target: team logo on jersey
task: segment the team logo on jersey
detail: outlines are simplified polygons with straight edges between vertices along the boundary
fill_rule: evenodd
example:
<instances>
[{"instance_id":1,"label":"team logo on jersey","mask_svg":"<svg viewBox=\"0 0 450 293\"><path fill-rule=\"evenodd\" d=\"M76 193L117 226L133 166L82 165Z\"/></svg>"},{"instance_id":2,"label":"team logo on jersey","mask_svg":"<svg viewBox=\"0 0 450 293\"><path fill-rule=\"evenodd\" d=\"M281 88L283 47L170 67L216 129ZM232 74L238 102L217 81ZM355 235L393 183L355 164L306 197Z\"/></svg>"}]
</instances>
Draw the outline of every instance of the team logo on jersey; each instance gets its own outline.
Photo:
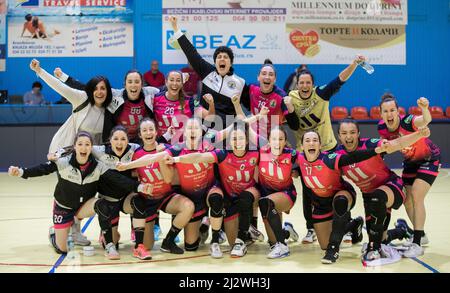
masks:
<instances>
[{"instance_id":1,"label":"team logo on jersey","mask_svg":"<svg viewBox=\"0 0 450 293\"><path fill-rule=\"evenodd\" d=\"M195 99L194 102L194 106L196 107L200 105L200 103L199 99Z\"/></svg>"},{"instance_id":2,"label":"team logo on jersey","mask_svg":"<svg viewBox=\"0 0 450 293\"><path fill-rule=\"evenodd\" d=\"M271 100L269 104L269 105L271 108L275 108L276 104L276 101L275 100Z\"/></svg>"},{"instance_id":3,"label":"team logo on jersey","mask_svg":"<svg viewBox=\"0 0 450 293\"><path fill-rule=\"evenodd\" d=\"M240 169L241 171L245 169L245 164L241 164L240 167Z\"/></svg>"},{"instance_id":4,"label":"team logo on jersey","mask_svg":"<svg viewBox=\"0 0 450 293\"><path fill-rule=\"evenodd\" d=\"M404 121L405 123L410 124L413 118L413 115L409 115Z\"/></svg>"},{"instance_id":5,"label":"team logo on jersey","mask_svg":"<svg viewBox=\"0 0 450 293\"><path fill-rule=\"evenodd\" d=\"M251 166L255 166L256 164L257 159L255 158L251 158L249 161L249 162Z\"/></svg>"},{"instance_id":6,"label":"team logo on jersey","mask_svg":"<svg viewBox=\"0 0 450 293\"><path fill-rule=\"evenodd\" d=\"M319 165L314 167L319 171L323 170L322 169L322 166Z\"/></svg>"},{"instance_id":7,"label":"team logo on jersey","mask_svg":"<svg viewBox=\"0 0 450 293\"><path fill-rule=\"evenodd\" d=\"M235 89L236 87L236 83L233 81L229 81L227 84L227 86L231 89Z\"/></svg>"},{"instance_id":8,"label":"team logo on jersey","mask_svg":"<svg viewBox=\"0 0 450 293\"><path fill-rule=\"evenodd\" d=\"M281 162L284 164L289 164L289 159L285 159Z\"/></svg>"},{"instance_id":9,"label":"team logo on jersey","mask_svg":"<svg viewBox=\"0 0 450 293\"><path fill-rule=\"evenodd\" d=\"M380 140L381 139L373 138L369 140L371 141L369 142L374 143L378 143Z\"/></svg>"},{"instance_id":10,"label":"team logo on jersey","mask_svg":"<svg viewBox=\"0 0 450 293\"><path fill-rule=\"evenodd\" d=\"M329 160L330 159L333 159L338 156L337 155L336 153L332 153L328 155Z\"/></svg>"}]
</instances>

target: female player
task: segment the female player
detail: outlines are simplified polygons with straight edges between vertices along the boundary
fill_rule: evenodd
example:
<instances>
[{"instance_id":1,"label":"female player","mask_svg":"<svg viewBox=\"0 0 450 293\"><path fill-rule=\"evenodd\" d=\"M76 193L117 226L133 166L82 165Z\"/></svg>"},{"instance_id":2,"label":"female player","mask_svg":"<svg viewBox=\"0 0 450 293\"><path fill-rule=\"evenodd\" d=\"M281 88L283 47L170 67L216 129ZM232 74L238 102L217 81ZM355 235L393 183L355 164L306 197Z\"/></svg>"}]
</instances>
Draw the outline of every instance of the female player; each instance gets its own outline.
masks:
<instances>
[{"instance_id":1,"label":"female player","mask_svg":"<svg viewBox=\"0 0 450 293\"><path fill-rule=\"evenodd\" d=\"M67 239L70 227L74 217L81 219L89 217L97 213L101 220L102 230L110 228L111 215L109 211L108 203L104 200L95 198L96 193L100 189L102 185L108 185L113 188L127 191L129 193L133 191L138 191L149 194L151 185L141 184L111 170L102 163L94 159L91 154L93 141L91 136L86 132L81 131L76 136L72 151L67 155L62 156L54 162L49 162L33 167L24 169L19 167L11 166L8 171L9 175L25 178L47 175L54 172L58 172L58 180L54 194L55 198L53 212L53 221L54 225L50 229L50 240L57 253L67 253ZM119 259L112 237L106 240L106 256L111 259Z\"/></svg>"},{"instance_id":2,"label":"female player","mask_svg":"<svg viewBox=\"0 0 450 293\"><path fill-rule=\"evenodd\" d=\"M171 185L173 176L173 172L162 161L165 155L162 151L167 147L162 145L158 145L156 141L157 132L155 122L147 117L141 121L139 133L144 145L134 153L133 162L125 163L119 163L115 166L119 171L123 171L136 168L138 174L139 180L150 184L153 189L149 197L142 194L137 195L131 199L131 205L133 208L133 225L135 229L136 240L133 255L138 258L143 259L151 259L151 255L148 250L152 248L154 243L153 226L158 211L161 210L172 215L176 215L172 222L171 228L167 234L161 245L160 250L164 252L168 252L176 254L184 254L183 250L175 244L175 239L181 230L187 225L193 214L194 210L194 204L187 198L174 192ZM145 157L146 164L138 164L143 161L142 157Z\"/></svg>"},{"instance_id":3,"label":"female player","mask_svg":"<svg viewBox=\"0 0 450 293\"><path fill-rule=\"evenodd\" d=\"M363 261L368 261L380 258L383 254L381 248L381 238L385 239L385 242L388 243L395 239L403 239L407 234L407 230L398 228L390 230L388 228L391 216L391 209L399 209L403 203L405 198L403 191L403 180L388 168L383 159L382 155L377 155L367 160L347 166L342 167L342 173L359 187L363 196L367 222L367 229L369 237L369 244L368 249L363 256ZM346 119L339 122L338 133L341 144L338 147L336 153L343 154L347 154L359 150L374 148L380 145L381 141L377 139L360 138L359 126L356 121L350 119ZM423 137L429 135L429 130L427 128L421 131L392 140L387 146L386 153L390 153L401 150L401 148L412 144ZM386 205L386 213L378 213ZM370 214L375 212L377 212L376 216ZM385 236L382 231L387 231Z\"/></svg>"},{"instance_id":4,"label":"female player","mask_svg":"<svg viewBox=\"0 0 450 293\"><path fill-rule=\"evenodd\" d=\"M423 255L424 251L421 245L428 244L428 240L425 234L424 229L426 214L424 202L425 197L431 187L439 172L440 154L440 149L428 138L424 137L411 146L402 149L402 153L404 157L402 178L406 189L406 194L405 207L409 218L413 224L414 230L413 241L409 250L403 254L407 257L415 257ZM381 137L390 140L413 132L420 128L428 125L432 119L428 107L430 102L425 98L418 98L417 105L422 109L422 115L418 116L412 115L400 116L398 112L398 105L394 96L390 94L384 94L380 105L382 120L378 125L378 131Z\"/></svg>"}]
</instances>

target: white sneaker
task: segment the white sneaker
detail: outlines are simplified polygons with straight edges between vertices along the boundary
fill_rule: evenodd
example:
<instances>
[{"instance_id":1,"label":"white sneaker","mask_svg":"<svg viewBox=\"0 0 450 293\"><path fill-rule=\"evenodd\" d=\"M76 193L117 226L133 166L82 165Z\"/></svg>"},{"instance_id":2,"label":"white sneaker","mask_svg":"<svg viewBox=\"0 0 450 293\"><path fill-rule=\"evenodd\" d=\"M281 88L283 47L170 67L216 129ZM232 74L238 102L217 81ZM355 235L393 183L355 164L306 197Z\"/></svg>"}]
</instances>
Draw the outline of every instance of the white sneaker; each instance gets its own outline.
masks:
<instances>
[{"instance_id":1,"label":"white sneaker","mask_svg":"<svg viewBox=\"0 0 450 293\"><path fill-rule=\"evenodd\" d=\"M428 246L429 244L429 240L426 234L425 235L421 237L421 241L420 242L421 246ZM404 245L408 246L411 246L413 242L413 237L406 239L406 244Z\"/></svg>"},{"instance_id":2,"label":"white sneaker","mask_svg":"<svg viewBox=\"0 0 450 293\"><path fill-rule=\"evenodd\" d=\"M307 233L303 239L302 240L302 244L311 244L318 239L315 233L314 229L308 229Z\"/></svg>"},{"instance_id":3,"label":"white sneaker","mask_svg":"<svg viewBox=\"0 0 450 293\"><path fill-rule=\"evenodd\" d=\"M352 232L347 232L344 236L340 245L341 248L348 248L352 246Z\"/></svg>"},{"instance_id":4,"label":"white sneaker","mask_svg":"<svg viewBox=\"0 0 450 293\"><path fill-rule=\"evenodd\" d=\"M223 256L223 254L218 243L212 243L210 246L210 254L212 258L222 258Z\"/></svg>"},{"instance_id":5,"label":"white sneaker","mask_svg":"<svg viewBox=\"0 0 450 293\"><path fill-rule=\"evenodd\" d=\"M412 243L408 250L406 250L403 254L403 256L408 258L412 258L420 256L424 254L424 248L420 246L415 243Z\"/></svg>"},{"instance_id":6,"label":"white sneaker","mask_svg":"<svg viewBox=\"0 0 450 293\"><path fill-rule=\"evenodd\" d=\"M219 244L222 244L226 242L227 240L226 233L222 230L220 230L219 235Z\"/></svg>"},{"instance_id":7,"label":"white sneaker","mask_svg":"<svg viewBox=\"0 0 450 293\"><path fill-rule=\"evenodd\" d=\"M278 242L273 246L272 246L270 251L268 255L267 254L267 258L271 259L282 258L286 257L290 255L290 253L289 249L287 245L279 242Z\"/></svg>"},{"instance_id":8,"label":"white sneaker","mask_svg":"<svg viewBox=\"0 0 450 293\"><path fill-rule=\"evenodd\" d=\"M247 252L247 247L244 241L238 238L237 238L233 246L230 254L232 258L236 258L243 257Z\"/></svg>"},{"instance_id":9,"label":"white sneaker","mask_svg":"<svg viewBox=\"0 0 450 293\"><path fill-rule=\"evenodd\" d=\"M257 228L252 225L251 224L248 231L252 240L254 241L258 240L259 242L263 242L264 240L264 236Z\"/></svg>"},{"instance_id":10,"label":"white sneaker","mask_svg":"<svg viewBox=\"0 0 450 293\"><path fill-rule=\"evenodd\" d=\"M80 232L76 231L74 231L73 233L72 231L72 236L75 245L84 246L89 246L91 243L92 242L88 240L87 237Z\"/></svg>"},{"instance_id":11,"label":"white sneaker","mask_svg":"<svg viewBox=\"0 0 450 293\"><path fill-rule=\"evenodd\" d=\"M297 242L299 240L299 236L298 234L294 229L293 225L290 223L285 221L283 229L288 231L290 234L289 239L293 240L291 241Z\"/></svg>"},{"instance_id":12,"label":"white sneaker","mask_svg":"<svg viewBox=\"0 0 450 293\"><path fill-rule=\"evenodd\" d=\"M120 255L117 251L114 243L110 242L112 243L108 243L105 247L105 256L110 260L118 260L120 259Z\"/></svg>"}]
</instances>

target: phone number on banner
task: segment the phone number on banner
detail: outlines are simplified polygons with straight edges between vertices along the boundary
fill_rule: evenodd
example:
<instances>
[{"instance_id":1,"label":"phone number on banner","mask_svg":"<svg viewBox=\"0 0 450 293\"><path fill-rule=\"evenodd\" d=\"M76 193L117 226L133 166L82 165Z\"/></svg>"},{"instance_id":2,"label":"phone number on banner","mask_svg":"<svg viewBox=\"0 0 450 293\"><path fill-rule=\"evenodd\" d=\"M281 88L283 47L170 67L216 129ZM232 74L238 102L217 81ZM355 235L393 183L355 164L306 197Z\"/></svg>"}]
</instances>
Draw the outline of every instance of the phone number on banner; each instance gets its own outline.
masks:
<instances>
[{"instance_id":1,"label":"phone number on banner","mask_svg":"<svg viewBox=\"0 0 450 293\"><path fill-rule=\"evenodd\" d=\"M232 22L253 23L262 22L266 23L277 22L285 22L286 16L284 15L178 15L178 19L181 23L184 22L221 22L219 23L228 22ZM165 15L165 21L169 22L169 15Z\"/></svg>"}]
</instances>

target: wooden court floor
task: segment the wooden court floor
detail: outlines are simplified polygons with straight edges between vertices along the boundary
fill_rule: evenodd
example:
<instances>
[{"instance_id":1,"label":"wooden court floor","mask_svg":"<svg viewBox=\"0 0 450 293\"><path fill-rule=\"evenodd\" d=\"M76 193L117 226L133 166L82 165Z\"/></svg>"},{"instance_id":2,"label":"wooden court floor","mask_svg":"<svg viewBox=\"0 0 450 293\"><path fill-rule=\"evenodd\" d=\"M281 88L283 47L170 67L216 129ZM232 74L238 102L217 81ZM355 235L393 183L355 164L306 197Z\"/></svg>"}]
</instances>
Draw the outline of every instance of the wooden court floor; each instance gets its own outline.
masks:
<instances>
[{"instance_id":1,"label":"wooden court floor","mask_svg":"<svg viewBox=\"0 0 450 293\"><path fill-rule=\"evenodd\" d=\"M368 272L372 273L411 272L417 273L450 272L450 229L448 224L450 211L450 169L442 169L438 178L426 198L427 214L426 230L431 244L425 249L425 255L415 259L404 259L394 264L373 268L363 267L360 261L361 244L341 250L341 256L337 263L332 265L323 265L320 261L323 255L317 243L309 245L290 242L291 256L278 260L270 260L266 258L268 244L260 242L253 244L244 258L232 260L226 252L223 259L211 259L208 246L204 246L195 253L186 252L180 256L169 255L159 251L160 240L152 251L153 260L144 262L131 258L130 225L128 216L121 216L119 230L122 236L121 243L121 261L108 261L103 255L103 251L97 241L99 233L99 227L96 217L89 223L85 219L81 225L86 227L85 233L92 242L95 249L95 256L89 257L83 256L79 246L75 249L81 253L74 259L61 258L52 249L47 239L48 228L51 224L52 197L56 176L54 175L26 180L8 177L6 173L0 173L0 272L34 272L47 273L51 271L56 273L75 272L124 272L193 273L216 272L231 273L272 272L277 273L328 272ZM283 219L292 223L302 237L305 232L305 222L302 215L301 200L298 200L292 212ZM163 233L167 232L170 222L170 217L162 212L161 221ZM363 215L362 201L359 196L356 205L352 212L352 216ZM406 218L406 211L402 208L398 211L393 211L391 225L399 217ZM226 242L222 247L222 251L230 251ZM259 227L263 226L260 218ZM368 238L364 234L364 242Z\"/></svg>"}]
</instances>

